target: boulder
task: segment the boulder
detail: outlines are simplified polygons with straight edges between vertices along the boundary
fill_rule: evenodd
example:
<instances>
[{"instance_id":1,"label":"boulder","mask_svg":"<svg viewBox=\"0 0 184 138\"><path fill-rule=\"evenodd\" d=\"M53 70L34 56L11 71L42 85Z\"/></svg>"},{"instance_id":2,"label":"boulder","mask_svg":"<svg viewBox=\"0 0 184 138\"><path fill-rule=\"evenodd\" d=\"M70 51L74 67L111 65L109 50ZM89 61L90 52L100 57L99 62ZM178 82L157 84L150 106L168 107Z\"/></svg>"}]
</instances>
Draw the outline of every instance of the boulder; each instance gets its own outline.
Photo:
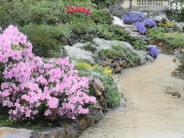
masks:
<instances>
[{"instance_id":1,"label":"boulder","mask_svg":"<svg viewBox=\"0 0 184 138\"><path fill-rule=\"evenodd\" d=\"M136 62L135 65L142 65L149 62L153 62L153 58L149 55L148 55L146 51L138 51L133 48L132 45L126 42L114 40L111 41L98 38L94 38L96 39L93 39L93 44L96 45L97 52L96 53L98 53L98 51L105 49L112 49L113 46L121 46L122 48L127 50L135 56L136 56L137 60L137 64ZM122 72L121 71L122 69L126 67L134 66L134 64L126 64L126 55L122 55L122 57L120 57L117 59L109 59L107 58L101 59L101 65L104 66L110 66L112 70L116 73Z\"/></svg>"},{"instance_id":2,"label":"boulder","mask_svg":"<svg viewBox=\"0 0 184 138\"><path fill-rule=\"evenodd\" d=\"M1 127L0 130L0 138L31 138L33 133L33 131L32 130L22 129L18 129L5 127Z\"/></svg>"},{"instance_id":3,"label":"boulder","mask_svg":"<svg viewBox=\"0 0 184 138\"><path fill-rule=\"evenodd\" d=\"M132 49L134 48L129 44L129 43L121 41L113 40L111 41L103 39L98 38L94 38L93 41L93 42L96 46L98 52L99 51L103 49L111 49L113 45L114 47L116 45L121 46L125 48Z\"/></svg>"},{"instance_id":4,"label":"boulder","mask_svg":"<svg viewBox=\"0 0 184 138\"><path fill-rule=\"evenodd\" d=\"M115 16L113 16L113 25L118 25L124 27L125 25L121 19Z\"/></svg>"},{"instance_id":5,"label":"boulder","mask_svg":"<svg viewBox=\"0 0 184 138\"><path fill-rule=\"evenodd\" d=\"M105 90L105 88L102 81L98 78L93 78L91 82L91 85L95 92L95 95L98 96L102 96L102 95Z\"/></svg>"},{"instance_id":6,"label":"boulder","mask_svg":"<svg viewBox=\"0 0 184 138\"><path fill-rule=\"evenodd\" d=\"M76 45L70 46L66 46L64 47L68 55L71 59L79 61L79 60L83 60L88 62L92 64L93 64L97 63L95 61L95 57L96 57L92 52L88 51L85 50L81 48L83 45L83 43L77 43Z\"/></svg>"},{"instance_id":7,"label":"boulder","mask_svg":"<svg viewBox=\"0 0 184 138\"><path fill-rule=\"evenodd\" d=\"M36 132L35 136L32 138L64 138L65 136L65 132L64 128L58 127L57 128L51 129L44 131L42 131Z\"/></svg>"}]
</instances>

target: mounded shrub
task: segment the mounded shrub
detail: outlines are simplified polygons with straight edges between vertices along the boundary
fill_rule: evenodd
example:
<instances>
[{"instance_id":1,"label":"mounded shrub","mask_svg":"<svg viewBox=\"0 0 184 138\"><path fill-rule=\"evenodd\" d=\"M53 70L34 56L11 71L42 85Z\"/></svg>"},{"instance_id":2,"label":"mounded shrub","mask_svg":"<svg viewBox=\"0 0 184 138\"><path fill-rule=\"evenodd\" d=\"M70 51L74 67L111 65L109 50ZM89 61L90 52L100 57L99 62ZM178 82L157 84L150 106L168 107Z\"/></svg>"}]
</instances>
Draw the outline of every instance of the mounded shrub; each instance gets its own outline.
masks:
<instances>
[{"instance_id":1,"label":"mounded shrub","mask_svg":"<svg viewBox=\"0 0 184 138\"><path fill-rule=\"evenodd\" d=\"M100 10L94 10L92 15L91 16L92 20L97 24L112 24L113 19L110 13L109 12L109 11L102 9L98 9Z\"/></svg>"},{"instance_id":2,"label":"mounded shrub","mask_svg":"<svg viewBox=\"0 0 184 138\"><path fill-rule=\"evenodd\" d=\"M113 79L110 77L105 76L101 78L103 79L102 80L104 84L106 92L107 101L108 107L114 108L115 107L119 106L121 101L121 96L116 85L114 83Z\"/></svg>"},{"instance_id":3,"label":"mounded shrub","mask_svg":"<svg viewBox=\"0 0 184 138\"><path fill-rule=\"evenodd\" d=\"M31 24L23 27L21 29L28 37L31 42L32 40L33 46L33 52L37 55L43 57L56 57L61 56L61 52L62 46L61 38L65 38L68 39L71 31L69 27L70 26L64 25L53 26L49 25L43 25Z\"/></svg>"},{"instance_id":4,"label":"mounded shrub","mask_svg":"<svg viewBox=\"0 0 184 138\"><path fill-rule=\"evenodd\" d=\"M175 52L173 51L179 48L183 48L184 46L184 35L182 33L174 32L168 33L163 30L163 29L156 28L154 29L149 30L148 35L149 40L155 44L159 45L164 50L166 50L166 52Z\"/></svg>"},{"instance_id":5,"label":"mounded shrub","mask_svg":"<svg viewBox=\"0 0 184 138\"><path fill-rule=\"evenodd\" d=\"M34 56L32 52L32 44L28 41L26 36L19 32L17 28L13 26L9 26L3 33L0 37L0 63L5 67L3 71L3 81L0 88L0 105L6 108L11 119L19 121L23 120L44 119L54 120L58 119L65 118L75 119L78 115L85 114L89 112L87 105L95 103L95 98L88 95L88 84L89 78L85 77L79 77L78 72L74 69L74 65L71 64L68 58L61 59L61 58L45 62L39 57Z\"/></svg>"},{"instance_id":6,"label":"mounded shrub","mask_svg":"<svg viewBox=\"0 0 184 138\"><path fill-rule=\"evenodd\" d=\"M31 23L35 23L38 24L42 23L53 24L60 22L62 19L60 18L63 12L63 6L64 3L60 1L56 0L55 1L43 0L37 1L39 0L32 0L26 1L18 0L14 0L12 1L8 1L0 4L0 17L4 17L2 18L0 18L0 22L2 27L6 27L9 24L15 24L21 26Z\"/></svg>"},{"instance_id":7,"label":"mounded shrub","mask_svg":"<svg viewBox=\"0 0 184 138\"><path fill-rule=\"evenodd\" d=\"M99 8L103 8L108 7L116 3L118 1L116 0L91 0L92 2L96 4Z\"/></svg>"}]
</instances>

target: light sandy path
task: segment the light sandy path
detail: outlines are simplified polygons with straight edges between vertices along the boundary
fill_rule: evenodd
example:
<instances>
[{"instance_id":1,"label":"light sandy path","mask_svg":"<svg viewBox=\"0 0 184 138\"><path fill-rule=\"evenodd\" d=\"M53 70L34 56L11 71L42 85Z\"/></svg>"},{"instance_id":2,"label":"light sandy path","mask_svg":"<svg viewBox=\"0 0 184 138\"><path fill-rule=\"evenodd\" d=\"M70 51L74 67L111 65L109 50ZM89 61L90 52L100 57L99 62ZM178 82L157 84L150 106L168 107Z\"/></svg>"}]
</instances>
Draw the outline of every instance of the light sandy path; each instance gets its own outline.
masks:
<instances>
[{"instance_id":1,"label":"light sandy path","mask_svg":"<svg viewBox=\"0 0 184 138\"><path fill-rule=\"evenodd\" d=\"M90 128L86 131L83 134L80 138L184 138L184 99L182 98L177 99L172 97L171 95L165 94L165 89L168 87L174 88L176 90L180 91L183 97L184 80L177 79L171 76L171 72L175 69L176 65L171 61L173 61L173 57L165 55L160 55L159 59L153 63L143 66L126 70L122 73L121 78L121 85L126 101L126 106L124 110L118 109L109 113L95 126Z\"/></svg>"}]
</instances>

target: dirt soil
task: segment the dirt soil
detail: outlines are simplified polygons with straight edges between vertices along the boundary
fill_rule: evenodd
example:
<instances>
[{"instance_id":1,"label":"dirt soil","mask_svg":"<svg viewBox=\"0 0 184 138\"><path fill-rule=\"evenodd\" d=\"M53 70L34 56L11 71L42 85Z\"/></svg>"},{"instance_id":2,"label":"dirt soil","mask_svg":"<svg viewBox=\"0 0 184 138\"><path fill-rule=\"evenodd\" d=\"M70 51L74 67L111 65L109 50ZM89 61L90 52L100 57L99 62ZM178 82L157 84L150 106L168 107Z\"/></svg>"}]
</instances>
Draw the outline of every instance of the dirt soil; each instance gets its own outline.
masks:
<instances>
[{"instance_id":1,"label":"dirt soil","mask_svg":"<svg viewBox=\"0 0 184 138\"><path fill-rule=\"evenodd\" d=\"M184 89L184 80L176 78L171 75L172 71L177 67L173 62L174 57L166 55L160 55L158 59L153 63L148 64L144 66L128 69L123 72L120 78L120 83L126 102L126 106L122 111L122 107L110 112L105 115L104 119L94 126L85 131L80 138L184 138ZM182 95L178 98L173 94L169 94L173 91ZM169 89L170 93L165 91Z\"/></svg>"}]
</instances>

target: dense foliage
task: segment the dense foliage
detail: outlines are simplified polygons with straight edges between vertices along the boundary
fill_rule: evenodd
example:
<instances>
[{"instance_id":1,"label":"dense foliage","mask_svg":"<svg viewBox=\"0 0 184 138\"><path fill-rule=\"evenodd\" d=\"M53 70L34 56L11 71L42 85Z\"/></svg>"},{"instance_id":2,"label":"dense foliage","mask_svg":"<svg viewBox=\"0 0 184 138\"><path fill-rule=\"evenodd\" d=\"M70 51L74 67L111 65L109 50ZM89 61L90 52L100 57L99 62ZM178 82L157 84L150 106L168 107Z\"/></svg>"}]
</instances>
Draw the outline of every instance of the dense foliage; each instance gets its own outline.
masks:
<instances>
[{"instance_id":1,"label":"dense foliage","mask_svg":"<svg viewBox=\"0 0 184 138\"><path fill-rule=\"evenodd\" d=\"M117 0L92 0L92 2L96 4L99 8L103 8L108 7L116 3Z\"/></svg>"},{"instance_id":2,"label":"dense foliage","mask_svg":"<svg viewBox=\"0 0 184 138\"><path fill-rule=\"evenodd\" d=\"M183 8L180 10L167 9L166 12L167 17L171 20L175 20L179 22L183 22L184 20L184 8Z\"/></svg>"},{"instance_id":3,"label":"dense foliage","mask_svg":"<svg viewBox=\"0 0 184 138\"><path fill-rule=\"evenodd\" d=\"M174 52L172 51L179 48L183 48L184 46L184 34L176 32L164 32L164 30L162 29L156 28L158 29L153 29L149 30L148 37L153 43L162 44L161 48L162 47L163 48L164 46L165 50L167 50L169 52ZM160 42L162 43L159 43Z\"/></svg>"},{"instance_id":4,"label":"dense foliage","mask_svg":"<svg viewBox=\"0 0 184 138\"><path fill-rule=\"evenodd\" d=\"M107 9L96 8L95 5L96 3L98 8L101 4L102 5L106 6L114 4L115 0L103 1L105 0L94 1L88 0L84 1L78 0L74 1L70 0L66 1L60 0L56 0L52 1L48 0L28 0L30 1L23 0L1 2L0 7L0 26L5 27L10 24L14 24L18 25L25 34L26 34L33 44L33 52L37 55L43 57L57 57L63 55L63 50L59 50L63 48L63 46L68 44L72 45L78 42L84 42L91 41L95 38L98 37L110 40L117 40L126 41L132 44L135 48L140 49L145 49L146 42L141 39L130 36L122 27L112 25L112 17Z\"/></svg>"}]
</instances>

